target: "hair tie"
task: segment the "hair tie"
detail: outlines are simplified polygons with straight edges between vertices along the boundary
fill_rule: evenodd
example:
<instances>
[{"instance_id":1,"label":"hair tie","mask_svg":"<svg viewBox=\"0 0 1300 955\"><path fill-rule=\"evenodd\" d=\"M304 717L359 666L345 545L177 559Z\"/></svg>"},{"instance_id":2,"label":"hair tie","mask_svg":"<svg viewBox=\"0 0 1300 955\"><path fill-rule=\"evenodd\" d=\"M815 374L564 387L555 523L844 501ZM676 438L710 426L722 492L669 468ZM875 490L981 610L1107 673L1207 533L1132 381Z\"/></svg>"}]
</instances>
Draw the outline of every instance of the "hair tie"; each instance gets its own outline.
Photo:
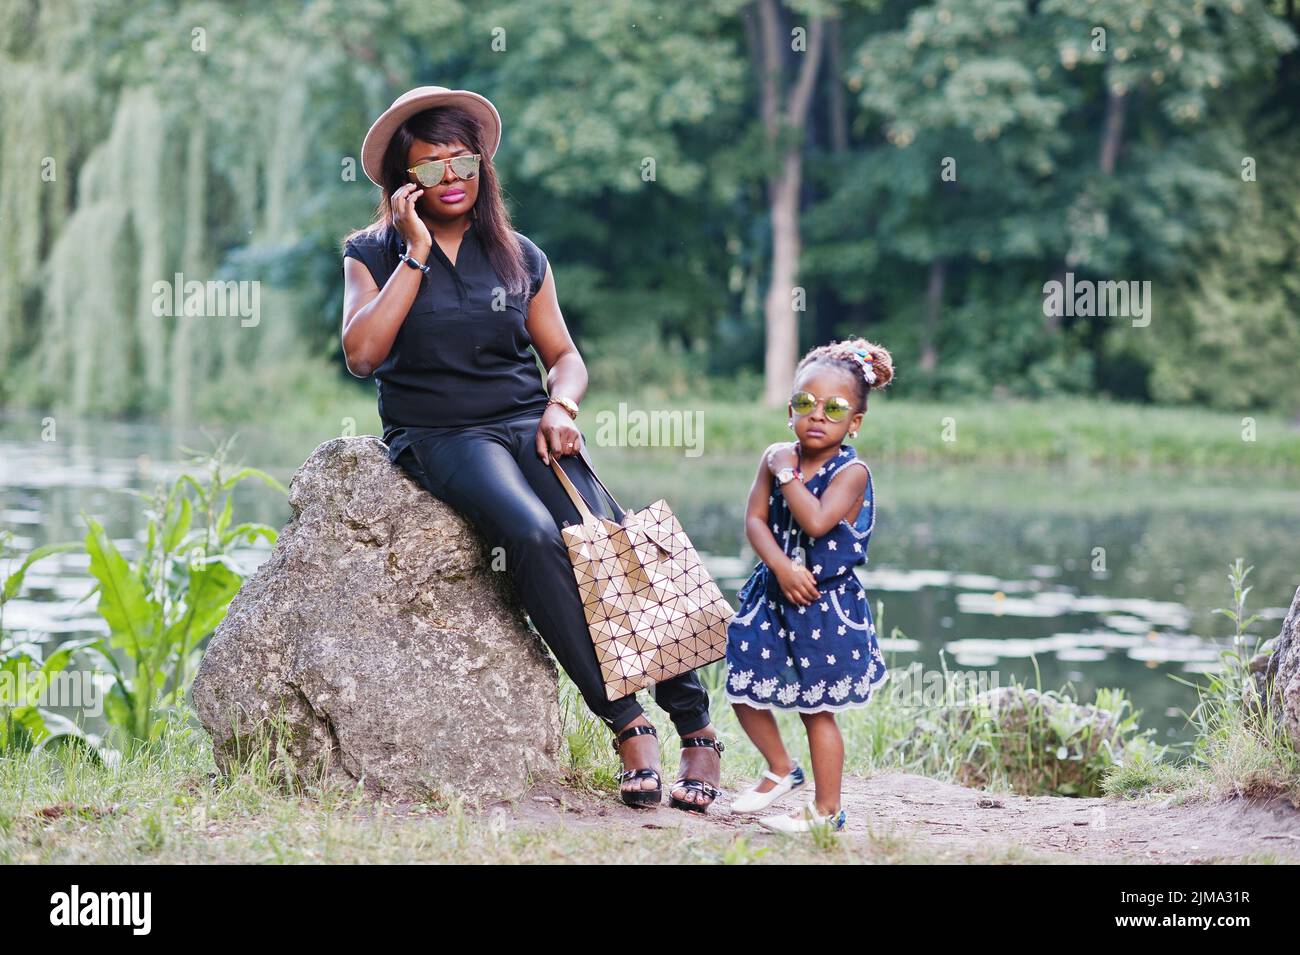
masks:
<instances>
[{"instance_id":1,"label":"hair tie","mask_svg":"<svg viewBox=\"0 0 1300 955\"><path fill-rule=\"evenodd\" d=\"M874 385L877 379L873 364L873 359L867 351L859 349L854 351L854 356L860 363L863 367L863 374L864 378L869 385Z\"/></svg>"}]
</instances>

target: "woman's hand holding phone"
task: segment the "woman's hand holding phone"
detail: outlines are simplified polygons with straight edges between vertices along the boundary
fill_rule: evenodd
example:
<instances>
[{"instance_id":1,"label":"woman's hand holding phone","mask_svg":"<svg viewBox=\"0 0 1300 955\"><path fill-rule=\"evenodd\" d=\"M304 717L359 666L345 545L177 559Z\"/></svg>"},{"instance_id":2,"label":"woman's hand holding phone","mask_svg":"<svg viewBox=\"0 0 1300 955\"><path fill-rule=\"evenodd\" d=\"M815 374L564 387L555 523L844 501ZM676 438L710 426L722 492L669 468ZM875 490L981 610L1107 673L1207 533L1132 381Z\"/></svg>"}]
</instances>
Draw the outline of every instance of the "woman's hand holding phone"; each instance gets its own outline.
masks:
<instances>
[{"instance_id":1,"label":"woman's hand holding phone","mask_svg":"<svg viewBox=\"0 0 1300 955\"><path fill-rule=\"evenodd\" d=\"M422 264L426 264L432 247L432 238L427 227L419 215L415 206L425 190L412 183L407 183L394 192L390 201L394 225L405 240L408 253Z\"/></svg>"}]
</instances>

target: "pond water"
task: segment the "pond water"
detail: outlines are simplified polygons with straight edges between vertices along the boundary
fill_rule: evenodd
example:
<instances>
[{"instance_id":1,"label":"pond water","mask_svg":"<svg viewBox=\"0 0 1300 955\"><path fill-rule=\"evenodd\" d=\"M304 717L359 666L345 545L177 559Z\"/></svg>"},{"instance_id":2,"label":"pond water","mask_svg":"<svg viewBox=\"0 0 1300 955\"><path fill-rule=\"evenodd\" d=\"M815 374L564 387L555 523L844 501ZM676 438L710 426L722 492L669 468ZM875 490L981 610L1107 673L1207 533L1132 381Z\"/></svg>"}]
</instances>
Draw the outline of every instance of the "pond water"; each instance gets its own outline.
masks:
<instances>
[{"instance_id":1,"label":"pond water","mask_svg":"<svg viewBox=\"0 0 1300 955\"><path fill-rule=\"evenodd\" d=\"M1250 632L1260 638L1275 635L1300 579L1300 488L1284 478L1139 472L957 467L873 461L869 443L858 443L858 450L873 467L878 513L863 580L873 601L883 602L882 646L891 665L901 669L916 660L929 671L945 663L950 670L985 672L991 686L1021 680L1053 690L1068 683L1086 700L1100 687L1124 687L1162 742L1183 742L1192 735L1185 718L1197 703L1196 691L1180 681L1202 681L1232 632L1230 621L1212 611L1229 605L1228 564L1239 555L1253 566L1249 610L1263 615ZM58 441L42 441L39 418L0 417L0 527L13 531L19 549L84 538L83 511L98 518L130 557L145 526L139 501L130 492L173 477L184 466L184 447L211 448L209 434L148 424L59 420ZM743 532L744 501L757 464L756 456L706 454L692 458L665 452L596 447L591 451L604 479L625 507L639 507L661 497L668 500L731 600L755 562ZM20 639L56 640L103 631L91 601L81 602L91 584L86 555L73 552L44 560L31 571L22 597L7 605L4 627ZM271 472L287 485L294 469L326 435L298 437L241 428L235 459ZM236 518L281 526L291 515L284 497L251 482L236 495ZM266 553L252 550L240 556L250 570Z\"/></svg>"}]
</instances>

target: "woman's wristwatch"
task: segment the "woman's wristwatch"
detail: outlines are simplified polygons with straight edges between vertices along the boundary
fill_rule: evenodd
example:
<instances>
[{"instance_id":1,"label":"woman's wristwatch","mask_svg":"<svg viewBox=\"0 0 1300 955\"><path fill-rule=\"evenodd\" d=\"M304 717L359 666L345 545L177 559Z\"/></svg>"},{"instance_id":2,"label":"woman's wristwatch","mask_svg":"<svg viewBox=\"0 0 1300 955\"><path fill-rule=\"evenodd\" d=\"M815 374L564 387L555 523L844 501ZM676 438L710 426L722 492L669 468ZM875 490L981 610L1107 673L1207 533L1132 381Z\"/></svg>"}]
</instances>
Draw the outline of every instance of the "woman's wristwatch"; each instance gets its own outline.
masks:
<instances>
[{"instance_id":1,"label":"woman's wristwatch","mask_svg":"<svg viewBox=\"0 0 1300 955\"><path fill-rule=\"evenodd\" d=\"M404 263L411 268L422 272L428 274L430 270L430 266L426 264L421 264L408 254L404 252L400 257L399 261Z\"/></svg>"},{"instance_id":2,"label":"woman's wristwatch","mask_svg":"<svg viewBox=\"0 0 1300 955\"><path fill-rule=\"evenodd\" d=\"M577 403L570 399L565 397L550 397L547 404L559 404L572 418L576 420L579 410Z\"/></svg>"}]
</instances>

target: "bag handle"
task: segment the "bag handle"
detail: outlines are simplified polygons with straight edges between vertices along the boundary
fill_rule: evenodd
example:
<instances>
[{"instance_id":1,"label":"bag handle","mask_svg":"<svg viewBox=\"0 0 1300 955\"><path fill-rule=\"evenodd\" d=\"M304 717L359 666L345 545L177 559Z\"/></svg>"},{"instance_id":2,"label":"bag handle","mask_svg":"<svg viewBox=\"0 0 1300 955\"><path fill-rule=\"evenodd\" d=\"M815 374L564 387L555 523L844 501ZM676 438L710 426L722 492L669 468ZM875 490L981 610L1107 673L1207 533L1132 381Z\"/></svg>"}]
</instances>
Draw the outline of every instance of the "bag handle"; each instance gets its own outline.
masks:
<instances>
[{"instance_id":1,"label":"bag handle","mask_svg":"<svg viewBox=\"0 0 1300 955\"><path fill-rule=\"evenodd\" d=\"M581 517L584 524L593 525L598 524L599 520L591 510L587 503L558 462L557 456L551 455L550 460L550 466L558 478Z\"/></svg>"},{"instance_id":2,"label":"bag handle","mask_svg":"<svg viewBox=\"0 0 1300 955\"><path fill-rule=\"evenodd\" d=\"M550 458L550 465L582 518L584 524L599 524L600 518L592 512L585 499L559 464L558 457L552 454ZM619 515L619 522L626 516L626 512L605 486L584 456L578 455L597 484L613 504Z\"/></svg>"},{"instance_id":3,"label":"bag handle","mask_svg":"<svg viewBox=\"0 0 1300 955\"><path fill-rule=\"evenodd\" d=\"M583 444L580 448L580 452L578 456L583 462L589 474L614 506L619 515L620 522L626 514L626 511L609 490L595 471L594 467L587 455L587 451L584 440Z\"/></svg>"}]
</instances>

